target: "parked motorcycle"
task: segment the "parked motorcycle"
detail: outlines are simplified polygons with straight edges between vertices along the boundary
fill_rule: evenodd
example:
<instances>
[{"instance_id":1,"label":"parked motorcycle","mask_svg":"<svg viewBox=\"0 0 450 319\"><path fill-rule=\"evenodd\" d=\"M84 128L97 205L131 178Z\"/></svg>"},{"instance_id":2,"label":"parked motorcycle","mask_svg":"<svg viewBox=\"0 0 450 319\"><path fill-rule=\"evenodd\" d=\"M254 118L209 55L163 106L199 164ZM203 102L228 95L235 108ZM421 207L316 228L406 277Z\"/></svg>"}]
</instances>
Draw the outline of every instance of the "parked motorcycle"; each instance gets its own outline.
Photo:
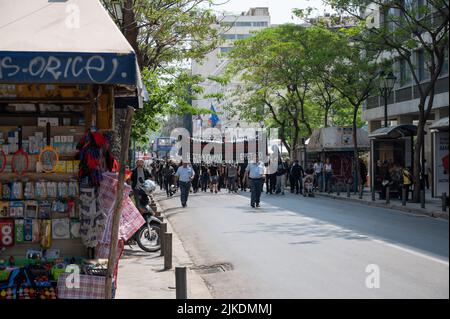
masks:
<instances>
[{"instance_id":1,"label":"parked motorcycle","mask_svg":"<svg viewBox=\"0 0 450 319\"><path fill-rule=\"evenodd\" d=\"M133 236L132 238L138 245L141 249L147 252L155 252L161 249L161 241L160 237L161 229L160 225L162 224L161 220L156 217L150 205L150 194L157 188L152 180L146 180L143 184L136 189L137 195L137 201L136 206L141 213L146 222ZM131 244L130 240L127 244Z\"/></svg>"}]
</instances>

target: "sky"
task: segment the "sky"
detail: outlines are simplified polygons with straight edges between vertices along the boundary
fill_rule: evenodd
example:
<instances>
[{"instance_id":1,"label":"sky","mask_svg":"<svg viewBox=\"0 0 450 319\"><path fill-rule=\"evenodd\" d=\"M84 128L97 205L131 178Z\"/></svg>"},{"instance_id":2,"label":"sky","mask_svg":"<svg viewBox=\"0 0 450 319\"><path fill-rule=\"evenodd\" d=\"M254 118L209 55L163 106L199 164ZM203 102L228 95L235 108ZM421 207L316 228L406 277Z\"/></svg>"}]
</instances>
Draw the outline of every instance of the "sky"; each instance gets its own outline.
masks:
<instances>
[{"instance_id":1,"label":"sky","mask_svg":"<svg viewBox=\"0 0 450 319\"><path fill-rule=\"evenodd\" d=\"M225 3L225 4L212 8L213 9L220 12L225 11L239 14L244 11L246 12L250 7L269 7L269 12L271 16L271 24L279 24L291 22L299 22L298 18L293 17L292 9L297 8L305 8L310 7L317 8L317 11L312 15L321 15L325 12L333 12L328 6L323 5L322 0L215 0L214 2L218 4Z\"/></svg>"}]
</instances>

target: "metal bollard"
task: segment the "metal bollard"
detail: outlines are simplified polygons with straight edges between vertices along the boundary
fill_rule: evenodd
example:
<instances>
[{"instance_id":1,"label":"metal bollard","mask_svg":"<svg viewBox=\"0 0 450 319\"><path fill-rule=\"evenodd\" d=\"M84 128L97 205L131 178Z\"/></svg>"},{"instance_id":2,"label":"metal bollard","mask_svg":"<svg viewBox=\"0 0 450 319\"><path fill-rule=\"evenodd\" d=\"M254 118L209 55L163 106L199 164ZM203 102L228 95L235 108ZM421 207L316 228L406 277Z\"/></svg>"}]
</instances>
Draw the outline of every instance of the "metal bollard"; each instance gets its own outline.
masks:
<instances>
[{"instance_id":1,"label":"metal bollard","mask_svg":"<svg viewBox=\"0 0 450 319\"><path fill-rule=\"evenodd\" d=\"M335 187L336 187L337 196L340 196L340 185L338 184L337 183Z\"/></svg>"},{"instance_id":2,"label":"metal bollard","mask_svg":"<svg viewBox=\"0 0 450 319\"><path fill-rule=\"evenodd\" d=\"M175 269L176 293L176 299L187 299L187 280L186 267L176 267Z\"/></svg>"},{"instance_id":3,"label":"metal bollard","mask_svg":"<svg viewBox=\"0 0 450 319\"><path fill-rule=\"evenodd\" d=\"M423 190L420 191L420 196L421 208L425 208L425 191Z\"/></svg>"},{"instance_id":4,"label":"metal bollard","mask_svg":"<svg viewBox=\"0 0 450 319\"><path fill-rule=\"evenodd\" d=\"M164 240L165 240L164 236L167 232L167 223L162 223L160 227L160 235L159 233L161 243L160 256L164 256L164 247L165 243Z\"/></svg>"},{"instance_id":5,"label":"metal bollard","mask_svg":"<svg viewBox=\"0 0 450 319\"><path fill-rule=\"evenodd\" d=\"M172 233L165 233L164 236L164 269L167 270L172 268Z\"/></svg>"},{"instance_id":6,"label":"metal bollard","mask_svg":"<svg viewBox=\"0 0 450 319\"><path fill-rule=\"evenodd\" d=\"M407 190L404 186L402 189L402 206L406 206L406 202Z\"/></svg>"},{"instance_id":7,"label":"metal bollard","mask_svg":"<svg viewBox=\"0 0 450 319\"><path fill-rule=\"evenodd\" d=\"M347 197L350 197L350 184L345 185L347 186Z\"/></svg>"},{"instance_id":8,"label":"metal bollard","mask_svg":"<svg viewBox=\"0 0 450 319\"><path fill-rule=\"evenodd\" d=\"M447 195L444 191L444 193L442 193L442 199L441 197L442 203L442 211L444 211L445 213L446 209Z\"/></svg>"},{"instance_id":9,"label":"metal bollard","mask_svg":"<svg viewBox=\"0 0 450 319\"><path fill-rule=\"evenodd\" d=\"M371 200L374 201L376 200L376 194L374 189L372 189L371 194Z\"/></svg>"},{"instance_id":10,"label":"metal bollard","mask_svg":"<svg viewBox=\"0 0 450 319\"><path fill-rule=\"evenodd\" d=\"M386 204L389 204L390 202L390 191L389 186L386 186Z\"/></svg>"},{"instance_id":11,"label":"metal bollard","mask_svg":"<svg viewBox=\"0 0 450 319\"><path fill-rule=\"evenodd\" d=\"M359 194L359 199L362 199L363 197L363 189L362 186Z\"/></svg>"}]
</instances>

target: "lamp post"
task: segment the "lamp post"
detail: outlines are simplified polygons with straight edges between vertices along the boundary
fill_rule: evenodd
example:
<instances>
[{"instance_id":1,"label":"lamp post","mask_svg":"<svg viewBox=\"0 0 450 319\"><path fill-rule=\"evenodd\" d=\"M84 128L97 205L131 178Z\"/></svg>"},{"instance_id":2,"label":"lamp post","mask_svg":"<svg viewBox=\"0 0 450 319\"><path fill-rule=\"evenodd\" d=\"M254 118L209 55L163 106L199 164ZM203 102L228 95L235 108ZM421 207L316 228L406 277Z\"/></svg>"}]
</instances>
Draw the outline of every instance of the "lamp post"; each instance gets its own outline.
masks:
<instances>
[{"instance_id":1,"label":"lamp post","mask_svg":"<svg viewBox=\"0 0 450 319\"><path fill-rule=\"evenodd\" d=\"M122 33L124 33L123 18L123 5L121 0L115 0L110 4L112 5L112 9L114 16L119 24L119 27Z\"/></svg>"},{"instance_id":2,"label":"lamp post","mask_svg":"<svg viewBox=\"0 0 450 319\"><path fill-rule=\"evenodd\" d=\"M387 127L388 118L387 109L388 99L394 87L395 83L397 79L394 74L390 72L386 75L383 70L380 73L381 82L380 89L383 95L384 99L384 127Z\"/></svg>"}]
</instances>

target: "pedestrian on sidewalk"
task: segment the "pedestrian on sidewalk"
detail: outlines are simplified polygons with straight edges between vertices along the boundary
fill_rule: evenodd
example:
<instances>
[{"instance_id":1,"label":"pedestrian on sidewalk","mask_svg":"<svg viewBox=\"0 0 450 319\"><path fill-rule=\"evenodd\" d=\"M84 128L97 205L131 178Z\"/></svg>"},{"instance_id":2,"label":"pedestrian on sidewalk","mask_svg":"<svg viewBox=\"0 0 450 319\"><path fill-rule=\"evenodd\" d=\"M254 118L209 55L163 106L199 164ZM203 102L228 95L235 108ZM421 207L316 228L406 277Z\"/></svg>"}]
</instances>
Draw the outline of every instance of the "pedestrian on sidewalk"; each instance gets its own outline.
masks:
<instances>
[{"instance_id":1,"label":"pedestrian on sidewalk","mask_svg":"<svg viewBox=\"0 0 450 319\"><path fill-rule=\"evenodd\" d=\"M239 186L241 190L241 191L245 192L246 190L246 186L247 182L246 177L246 169L248 165L244 162L239 164L238 172L239 176Z\"/></svg>"},{"instance_id":2,"label":"pedestrian on sidewalk","mask_svg":"<svg viewBox=\"0 0 450 319\"><path fill-rule=\"evenodd\" d=\"M172 166L167 162L163 170L164 188L165 188L167 197L171 197L173 195L172 191L172 187L173 177L175 173L175 172Z\"/></svg>"},{"instance_id":3,"label":"pedestrian on sidewalk","mask_svg":"<svg viewBox=\"0 0 450 319\"><path fill-rule=\"evenodd\" d=\"M194 173L194 175L192 183L193 192L196 193L198 192L199 186L200 172L200 168L198 164L193 164L192 166Z\"/></svg>"},{"instance_id":4,"label":"pedestrian on sidewalk","mask_svg":"<svg viewBox=\"0 0 450 319\"><path fill-rule=\"evenodd\" d=\"M206 192L208 187L209 179L208 167L207 166L205 163L202 163L201 170L201 190L204 192Z\"/></svg>"},{"instance_id":5,"label":"pedestrian on sidewalk","mask_svg":"<svg viewBox=\"0 0 450 319\"><path fill-rule=\"evenodd\" d=\"M286 162L280 161L278 165L276 176L277 181L276 194L280 194L285 195L284 191L285 187L286 175L288 171Z\"/></svg>"},{"instance_id":6,"label":"pedestrian on sidewalk","mask_svg":"<svg viewBox=\"0 0 450 319\"><path fill-rule=\"evenodd\" d=\"M182 162L182 166L179 167L175 175L179 183L181 195L180 197L182 206L185 207L187 206L187 202L190 188L191 186L191 182L195 174L192 168L187 165L187 162Z\"/></svg>"},{"instance_id":7,"label":"pedestrian on sidewalk","mask_svg":"<svg viewBox=\"0 0 450 319\"><path fill-rule=\"evenodd\" d=\"M324 165L325 183L325 190L323 191L331 191L331 185L333 170L332 165L329 158L328 159L327 157L326 162Z\"/></svg>"},{"instance_id":8,"label":"pedestrian on sidewalk","mask_svg":"<svg viewBox=\"0 0 450 319\"><path fill-rule=\"evenodd\" d=\"M300 165L298 160L295 160L294 163L291 168L290 172L291 186L290 184L291 189L291 193L297 192L295 193L297 194L301 194L303 190L302 183L302 179L304 174L303 167Z\"/></svg>"},{"instance_id":9,"label":"pedestrian on sidewalk","mask_svg":"<svg viewBox=\"0 0 450 319\"><path fill-rule=\"evenodd\" d=\"M423 176L426 187L426 189L429 189L429 174L431 171L431 170L428 163L426 159L424 159L424 174Z\"/></svg>"},{"instance_id":10,"label":"pedestrian on sidewalk","mask_svg":"<svg viewBox=\"0 0 450 319\"><path fill-rule=\"evenodd\" d=\"M402 175L403 179L402 181L403 187L406 191L406 196L405 200L408 201L409 194L410 188L412 184L413 180L413 176L411 172L412 171L411 167L407 167L402 170Z\"/></svg>"},{"instance_id":11,"label":"pedestrian on sidewalk","mask_svg":"<svg viewBox=\"0 0 450 319\"><path fill-rule=\"evenodd\" d=\"M322 181L323 165L322 161L319 159L314 163L313 167L314 171L314 187L319 190L322 191Z\"/></svg>"},{"instance_id":12,"label":"pedestrian on sidewalk","mask_svg":"<svg viewBox=\"0 0 450 319\"><path fill-rule=\"evenodd\" d=\"M213 162L211 166L209 168L209 173L211 186L210 191L211 189L211 193L216 193L218 192L219 174L219 169L217 165Z\"/></svg>"},{"instance_id":13,"label":"pedestrian on sidewalk","mask_svg":"<svg viewBox=\"0 0 450 319\"><path fill-rule=\"evenodd\" d=\"M251 207L260 207L260 200L263 184L265 169L264 163L261 162L258 155L256 155L255 161L249 164L246 169L246 177L249 178L251 194Z\"/></svg>"},{"instance_id":14,"label":"pedestrian on sidewalk","mask_svg":"<svg viewBox=\"0 0 450 319\"><path fill-rule=\"evenodd\" d=\"M232 164L228 164L227 171L227 179L228 191L229 193L233 192L237 192L236 185L237 172L237 168L234 163Z\"/></svg>"},{"instance_id":15,"label":"pedestrian on sidewalk","mask_svg":"<svg viewBox=\"0 0 450 319\"><path fill-rule=\"evenodd\" d=\"M132 171L131 180L132 184L132 188L136 205L138 205L139 201L139 194L138 190L139 186L143 185L145 181L146 180L151 178L151 174L148 170L144 168L144 161L142 160L137 160L136 163L136 168Z\"/></svg>"}]
</instances>

